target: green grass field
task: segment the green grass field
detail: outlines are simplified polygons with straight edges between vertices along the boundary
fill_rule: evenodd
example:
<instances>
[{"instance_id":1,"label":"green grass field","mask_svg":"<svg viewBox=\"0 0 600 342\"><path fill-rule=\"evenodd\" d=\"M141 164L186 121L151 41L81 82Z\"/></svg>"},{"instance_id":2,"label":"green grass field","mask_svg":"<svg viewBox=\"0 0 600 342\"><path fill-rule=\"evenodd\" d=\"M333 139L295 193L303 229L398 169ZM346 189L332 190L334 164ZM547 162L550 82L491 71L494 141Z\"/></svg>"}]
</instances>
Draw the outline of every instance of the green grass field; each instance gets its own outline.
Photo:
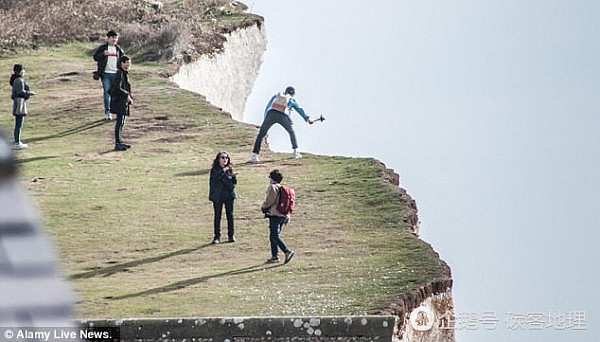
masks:
<instances>
[{"instance_id":1,"label":"green grass field","mask_svg":"<svg viewBox=\"0 0 600 342\"><path fill-rule=\"evenodd\" d=\"M92 45L74 44L66 46L21 52L18 58L0 59L0 109L0 129L11 137L14 123L8 80L14 63L24 63L28 84L39 94L29 101L30 114L25 121L22 140L31 148L17 152L21 180L41 210L44 226L55 241L64 265L64 273L71 279L79 300L77 317L82 318L205 316L334 315L377 313L405 291L444 276L443 265L429 245L415 237L403 220L409 213L410 197L384 181L382 165L372 159L305 155L301 160L289 159L289 154L272 153L265 149L260 164L246 164L257 131L256 127L231 120L229 115L206 103L202 96L179 89L162 76L162 65L133 63L131 78L135 101L123 138L134 146L127 152L113 152L114 121L104 122L101 84L90 77L95 65L89 54ZM235 205L237 243L212 245L212 206L208 199L208 171L216 152L224 150L231 154L238 177L238 199ZM278 167L285 176L284 184L297 189L297 209L283 233L284 240L297 254L289 265L265 265L270 254L267 223L259 210L268 183L267 172Z\"/></svg>"}]
</instances>

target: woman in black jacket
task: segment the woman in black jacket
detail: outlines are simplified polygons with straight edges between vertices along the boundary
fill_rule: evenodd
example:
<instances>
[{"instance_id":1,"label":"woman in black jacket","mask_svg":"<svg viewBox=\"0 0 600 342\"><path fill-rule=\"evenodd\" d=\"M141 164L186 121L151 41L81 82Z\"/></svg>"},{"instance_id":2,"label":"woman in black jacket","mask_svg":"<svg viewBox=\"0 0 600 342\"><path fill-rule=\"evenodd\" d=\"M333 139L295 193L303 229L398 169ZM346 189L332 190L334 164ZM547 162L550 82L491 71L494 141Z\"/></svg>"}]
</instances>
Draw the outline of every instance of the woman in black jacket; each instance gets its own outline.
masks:
<instances>
[{"instance_id":1,"label":"woman in black jacket","mask_svg":"<svg viewBox=\"0 0 600 342\"><path fill-rule=\"evenodd\" d=\"M210 173L209 186L209 200L213 202L214 214L214 238L212 242L214 244L220 243L221 234L220 227L222 208L225 206L228 227L228 242L235 242L234 233L234 226L233 209L234 201L237 197L235 190L237 182L236 174L233 171L229 155L225 152L218 152L213 162Z\"/></svg>"},{"instance_id":2,"label":"woman in black jacket","mask_svg":"<svg viewBox=\"0 0 600 342\"><path fill-rule=\"evenodd\" d=\"M115 150L120 151L124 151L131 147L130 145L123 142L122 137L122 133L126 118L130 113L130 105L133 104L133 99L131 93L131 87L128 76L128 72L131 65L131 59L125 55L120 57L120 68L117 72L114 81L109 90L111 96L110 101L110 107L112 112L117 115L117 119L115 123Z\"/></svg>"}]
</instances>

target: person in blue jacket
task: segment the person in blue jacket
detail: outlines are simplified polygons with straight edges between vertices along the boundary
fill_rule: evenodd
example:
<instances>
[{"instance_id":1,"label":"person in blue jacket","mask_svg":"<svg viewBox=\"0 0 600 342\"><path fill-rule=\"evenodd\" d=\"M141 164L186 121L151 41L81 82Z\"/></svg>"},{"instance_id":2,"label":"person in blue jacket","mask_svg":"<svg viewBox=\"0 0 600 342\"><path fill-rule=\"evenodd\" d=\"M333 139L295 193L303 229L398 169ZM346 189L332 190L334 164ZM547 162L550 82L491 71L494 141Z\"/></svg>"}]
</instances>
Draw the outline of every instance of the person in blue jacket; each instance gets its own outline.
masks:
<instances>
[{"instance_id":1,"label":"person in blue jacket","mask_svg":"<svg viewBox=\"0 0 600 342\"><path fill-rule=\"evenodd\" d=\"M220 225L223 206L224 205L227 219L228 242L235 242L234 231L234 219L233 215L234 201L237 197L235 189L237 182L236 173L234 173L229 155L225 152L219 152L214 159L210 173L209 184L209 200L213 202L214 214L214 237L212 243L215 244L220 243L221 235Z\"/></svg>"},{"instance_id":2,"label":"person in blue jacket","mask_svg":"<svg viewBox=\"0 0 600 342\"><path fill-rule=\"evenodd\" d=\"M262 140L266 135L269 129L275 124L281 125L289 134L293 150L292 157L297 159L303 157L297 150L297 140L290 116L292 108L307 122L312 125L313 121L310 118L298 104L294 98L295 90L291 85L285 89L285 92L276 94L271 98L267 105L264 118L254 144L253 153L250 159L250 163L256 163L260 160L258 156L260 152Z\"/></svg>"}]
</instances>

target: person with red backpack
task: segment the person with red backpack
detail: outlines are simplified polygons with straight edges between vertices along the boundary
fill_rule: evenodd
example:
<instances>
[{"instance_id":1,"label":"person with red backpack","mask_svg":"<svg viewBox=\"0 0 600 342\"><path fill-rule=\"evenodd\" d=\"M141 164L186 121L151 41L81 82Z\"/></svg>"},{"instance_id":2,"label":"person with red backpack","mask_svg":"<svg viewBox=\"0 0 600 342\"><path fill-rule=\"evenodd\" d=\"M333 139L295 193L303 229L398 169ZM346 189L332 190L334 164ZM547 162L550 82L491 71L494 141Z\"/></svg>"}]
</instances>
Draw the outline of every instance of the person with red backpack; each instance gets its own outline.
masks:
<instances>
[{"instance_id":1,"label":"person with red backpack","mask_svg":"<svg viewBox=\"0 0 600 342\"><path fill-rule=\"evenodd\" d=\"M290 250L281 238L281 232L284 225L289 221L295 197L292 189L286 188L280 184L283 179L283 175L276 169L269 173L270 183L267 188L265 200L261 206L261 210L269 219L271 258L267 260L267 263L276 263L280 262L278 255L278 248L285 254L284 264L288 263L294 255L294 251Z\"/></svg>"},{"instance_id":2,"label":"person with red backpack","mask_svg":"<svg viewBox=\"0 0 600 342\"><path fill-rule=\"evenodd\" d=\"M285 89L285 92L276 94L271 98L266 107L264 119L254 144L253 153L249 161L253 163L259 162L259 155L262 141L273 124L280 124L289 134L293 150L292 157L297 159L303 157L297 150L298 147L295 132L292 126L292 121L290 115L293 108L308 124L314 124L310 118L298 104L294 98L295 90L291 85ZM289 109L288 113L285 111Z\"/></svg>"}]
</instances>

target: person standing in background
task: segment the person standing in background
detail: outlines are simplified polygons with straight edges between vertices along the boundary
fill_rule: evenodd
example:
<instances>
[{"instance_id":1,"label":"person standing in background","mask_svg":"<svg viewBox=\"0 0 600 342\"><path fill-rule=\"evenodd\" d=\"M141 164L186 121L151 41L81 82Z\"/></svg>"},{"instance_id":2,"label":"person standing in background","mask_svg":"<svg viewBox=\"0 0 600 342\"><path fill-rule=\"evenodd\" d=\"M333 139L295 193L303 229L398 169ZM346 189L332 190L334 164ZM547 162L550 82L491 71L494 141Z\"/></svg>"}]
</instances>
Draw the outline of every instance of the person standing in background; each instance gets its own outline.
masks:
<instances>
[{"instance_id":1,"label":"person standing in background","mask_svg":"<svg viewBox=\"0 0 600 342\"><path fill-rule=\"evenodd\" d=\"M123 55L120 59L120 67L110 88L109 93L111 96L110 107L113 112L117 115L117 119L115 123L115 150L122 151L129 149L131 145L124 143L122 139L122 133L124 125L125 125L126 117L130 115L130 105L133 104L133 99L131 93L131 86L127 75L131 65L130 57Z\"/></svg>"},{"instance_id":2,"label":"person standing in background","mask_svg":"<svg viewBox=\"0 0 600 342\"><path fill-rule=\"evenodd\" d=\"M12 87L11 99L13 100L13 108L12 112L15 118L14 137L14 144L13 149L19 150L28 148L28 145L21 142L21 133L24 121L27 114L27 101L32 95L36 95L36 93L30 90L29 86L24 78L25 70L21 64L15 64L13 67L13 73L10 78L9 82Z\"/></svg>"},{"instance_id":3,"label":"person standing in background","mask_svg":"<svg viewBox=\"0 0 600 342\"><path fill-rule=\"evenodd\" d=\"M236 175L233 171L229 155L225 152L219 152L214 159L210 173L209 186L209 200L213 202L214 214L214 237L212 243L215 244L220 243L221 233L220 227L222 211L224 205L226 213L228 232L228 242L235 242L234 231L234 219L233 215L234 201L237 197L235 190L237 183Z\"/></svg>"},{"instance_id":4,"label":"person standing in background","mask_svg":"<svg viewBox=\"0 0 600 342\"><path fill-rule=\"evenodd\" d=\"M107 42L99 47L94 54L93 58L97 63L97 72L103 87L103 96L105 115L105 120L111 120L111 116L110 97L109 90L116 77L116 73L120 68L119 62L124 53L120 46L117 44L118 40L118 35L113 29L107 32Z\"/></svg>"}]
</instances>

